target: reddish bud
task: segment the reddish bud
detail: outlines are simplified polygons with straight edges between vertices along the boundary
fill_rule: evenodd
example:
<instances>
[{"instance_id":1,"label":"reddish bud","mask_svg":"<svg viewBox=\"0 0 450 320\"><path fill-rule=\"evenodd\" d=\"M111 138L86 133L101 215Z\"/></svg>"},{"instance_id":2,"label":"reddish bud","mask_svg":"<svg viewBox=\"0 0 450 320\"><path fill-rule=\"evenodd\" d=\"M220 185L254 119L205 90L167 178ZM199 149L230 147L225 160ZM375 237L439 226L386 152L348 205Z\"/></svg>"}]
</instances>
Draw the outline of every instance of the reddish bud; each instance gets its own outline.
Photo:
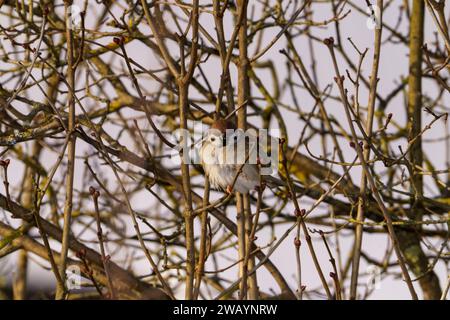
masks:
<instances>
[{"instance_id":1,"label":"reddish bud","mask_svg":"<svg viewBox=\"0 0 450 320\"><path fill-rule=\"evenodd\" d=\"M6 168L8 167L10 163L10 159L6 159L4 160L0 160L0 166L2 166Z\"/></svg>"},{"instance_id":2,"label":"reddish bud","mask_svg":"<svg viewBox=\"0 0 450 320\"><path fill-rule=\"evenodd\" d=\"M86 256L86 251L87 250L83 249L77 252L76 253L77 258L82 259Z\"/></svg>"},{"instance_id":3,"label":"reddish bud","mask_svg":"<svg viewBox=\"0 0 450 320\"><path fill-rule=\"evenodd\" d=\"M328 46L332 46L334 43L334 38L332 37L328 37L330 38L325 38L323 41L324 44Z\"/></svg>"},{"instance_id":4,"label":"reddish bud","mask_svg":"<svg viewBox=\"0 0 450 320\"><path fill-rule=\"evenodd\" d=\"M95 188L91 186L89 187L89 191L92 197L97 198L100 196L100 192Z\"/></svg>"},{"instance_id":5,"label":"reddish bud","mask_svg":"<svg viewBox=\"0 0 450 320\"><path fill-rule=\"evenodd\" d=\"M122 46L123 41L122 43L122 38L116 37L114 37L113 40L113 42L120 46L121 44Z\"/></svg>"}]
</instances>

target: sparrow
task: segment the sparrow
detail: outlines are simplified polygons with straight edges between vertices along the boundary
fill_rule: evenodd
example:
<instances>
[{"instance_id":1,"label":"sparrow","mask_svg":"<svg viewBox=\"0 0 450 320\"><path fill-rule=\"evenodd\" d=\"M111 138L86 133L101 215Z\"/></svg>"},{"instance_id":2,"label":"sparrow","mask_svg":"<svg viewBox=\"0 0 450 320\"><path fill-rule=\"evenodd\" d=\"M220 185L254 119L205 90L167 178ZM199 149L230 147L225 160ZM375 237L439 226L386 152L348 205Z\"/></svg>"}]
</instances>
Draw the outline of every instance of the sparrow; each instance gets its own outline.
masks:
<instances>
[{"instance_id":1,"label":"sparrow","mask_svg":"<svg viewBox=\"0 0 450 320\"><path fill-rule=\"evenodd\" d=\"M212 188L220 190L224 190L230 193L234 191L244 194L256 189L260 186L261 181L259 168L256 162L256 139L253 143L246 138L242 130L234 130L234 126L228 121L220 119L214 122L202 140L202 144L199 151L200 161Z\"/></svg>"}]
</instances>

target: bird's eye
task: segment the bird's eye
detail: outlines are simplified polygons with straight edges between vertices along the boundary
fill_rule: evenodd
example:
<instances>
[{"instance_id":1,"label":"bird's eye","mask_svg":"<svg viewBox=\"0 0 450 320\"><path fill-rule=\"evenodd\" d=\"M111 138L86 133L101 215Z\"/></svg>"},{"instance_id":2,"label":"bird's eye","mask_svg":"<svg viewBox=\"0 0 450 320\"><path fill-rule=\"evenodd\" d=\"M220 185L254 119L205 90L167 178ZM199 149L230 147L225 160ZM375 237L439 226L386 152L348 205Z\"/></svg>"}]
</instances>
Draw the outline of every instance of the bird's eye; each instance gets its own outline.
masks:
<instances>
[{"instance_id":1,"label":"bird's eye","mask_svg":"<svg viewBox=\"0 0 450 320\"><path fill-rule=\"evenodd\" d=\"M211 137L210 139L212 143L213 142L215 141L215 137Z\"/></svg>"}]
</instances>

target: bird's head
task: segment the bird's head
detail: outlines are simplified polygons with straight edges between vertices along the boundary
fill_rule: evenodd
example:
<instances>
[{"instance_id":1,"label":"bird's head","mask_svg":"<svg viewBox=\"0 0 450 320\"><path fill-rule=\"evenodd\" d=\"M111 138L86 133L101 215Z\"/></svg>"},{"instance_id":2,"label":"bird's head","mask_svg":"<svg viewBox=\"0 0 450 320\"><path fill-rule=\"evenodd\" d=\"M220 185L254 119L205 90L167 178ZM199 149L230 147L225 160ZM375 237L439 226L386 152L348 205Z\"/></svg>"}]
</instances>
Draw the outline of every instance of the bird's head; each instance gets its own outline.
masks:
<instances>
[{"instance_id":1,"label":"bird's head","mask_svg":"<svg viewBox=\"0 0 450 320\"><path fill-rule=\"evenodd\" d=\"M208 131L205 138L204 137L204 142L205 144L209 144L215 147L223 147L226 143L226 135L219 131L219 130L210 128Z\"/></svg>"},{"instance_id":2,"label":"bird's head","mask_svg":"<svg viewBox=\"0 0 450 320\"><path fill-rule=\"evenodd\" d=\"M214 122L208 131L204 139L203 138L204 143L210 144L216 147L222 147L226 145L227 141L226 139L227 135L227 130L233 130L235 129L234 125L230 122L222 119L221 119L214 121Z\"/></svg>"}]
</instances>

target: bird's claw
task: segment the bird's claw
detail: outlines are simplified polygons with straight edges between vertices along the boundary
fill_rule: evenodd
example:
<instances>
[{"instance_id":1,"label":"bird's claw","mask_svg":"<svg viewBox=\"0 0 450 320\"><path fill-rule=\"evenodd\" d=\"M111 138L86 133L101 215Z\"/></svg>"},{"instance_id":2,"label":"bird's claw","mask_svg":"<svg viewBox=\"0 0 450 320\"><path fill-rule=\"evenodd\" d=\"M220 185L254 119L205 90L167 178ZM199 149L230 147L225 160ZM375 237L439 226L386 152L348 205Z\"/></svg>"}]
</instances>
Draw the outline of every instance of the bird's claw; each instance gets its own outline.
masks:
<instances>
[{"instance_id":1,"label":"bird's claw","mask_svg":"<svg viewBox=\"0 0 450 320\"><path fill-rule=\"evenodd\" d=\"M226 191L228 194L232 194L233 190L232 186L228 185L227 184Z\"/></svg>"},{"instance_id":2,"label":"bird's claw","mask_svg":"<svg viewBox=\"0 0 450 320\"><path fill-rule=\"evenodd\" d=\"M255 191L259 192L263 192L265 190L266 186L267 186L265 182L264 181L260 183L262 184L256 186L255 189Z\"/></svg>"}]
</instances>

